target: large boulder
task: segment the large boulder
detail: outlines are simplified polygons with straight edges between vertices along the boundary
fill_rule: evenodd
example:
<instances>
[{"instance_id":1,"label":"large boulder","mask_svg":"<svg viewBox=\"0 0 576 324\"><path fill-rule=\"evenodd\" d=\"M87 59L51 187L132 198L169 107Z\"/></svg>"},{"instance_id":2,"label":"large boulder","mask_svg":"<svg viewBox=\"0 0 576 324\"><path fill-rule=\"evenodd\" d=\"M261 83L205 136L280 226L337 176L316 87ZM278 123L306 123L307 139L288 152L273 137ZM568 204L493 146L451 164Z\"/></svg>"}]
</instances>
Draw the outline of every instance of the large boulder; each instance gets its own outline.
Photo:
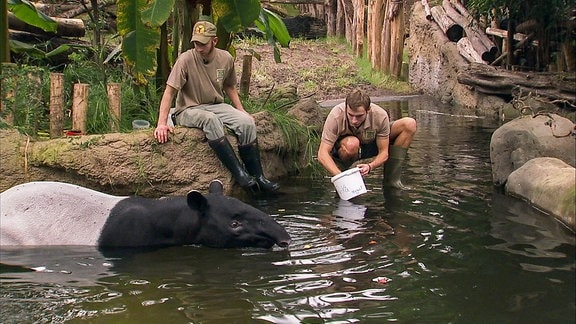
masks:
<instances>
[{"instance_id":1,"label":"large boulder","mask_svg":"<svg viewBox=\"0 0 576 324\"><path fill-rule=\"evenodd\" d=\"M110 194L121 195L137 194L142 196L155 197L170 195L185 195L190 189L207 188L211 180L218 179L223 182L227 193L237 189L230 173L217 158L206 142L205 136L201 130L182 127L176 127L168 142L161 145L153 138L153 128L127 133L116 133L79 136L40 141L34 140L13 130L0 130L0 192L24 182L44 180L68 182ZM307 133L295 133L286 138L270 113L265 111L253 115L257 126L262 165L266 176L271 179L278 179L296 172L306 165L306 144L310 141ZM292 117L307 116L299 123L316 128L321 128L321 118L314 117L314 113L321 114L321 107L316 103L313 107L308 100L305 105L296 105L291 112ZM236 139L231 134L229 138L235 148ZM299 114L298 107L302 107L305 111Z\"/></svg>"},{"instance_id":2,"label":"large boulder","mask_svg":"<svg viewBox=\"0 0 576 324\"><path fill-rule=\"evenodd\" d=\"M526 200L539 209L556 217L562 222L570 227L572 231L576 231L575 215L576 211L576 169L572 166L556 158L544 157L531 159L509 175L506 185L506 193Z\"/></svg>"},{"instance_id":3,"label":"large boulder","mask_svg":"<svg viewBox=\"0 0 576 324\"><path fill-rule=\"evenodd\" d=\"M493 181L496 185L505 185L509 175L530 160L539 157L555 157L574 167L576 156L576 150L575 145L576 137L572 135L574 128L574 123L568 119L555 114L540 114L533 116L528 115L519 117L501 126L492 134L490 146L490 155L492 167Z\"/></svg>"}]
</instances>

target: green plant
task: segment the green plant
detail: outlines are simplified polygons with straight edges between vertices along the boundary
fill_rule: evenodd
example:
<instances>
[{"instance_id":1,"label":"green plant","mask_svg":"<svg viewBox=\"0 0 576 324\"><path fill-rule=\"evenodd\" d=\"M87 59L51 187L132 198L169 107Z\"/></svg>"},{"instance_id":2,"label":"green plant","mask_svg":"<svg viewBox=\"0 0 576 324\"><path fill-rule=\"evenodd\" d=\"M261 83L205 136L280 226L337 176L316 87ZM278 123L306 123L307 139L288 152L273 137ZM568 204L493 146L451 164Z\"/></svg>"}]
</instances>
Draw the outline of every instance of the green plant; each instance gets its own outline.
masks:
<instances>
[{"instance_id":1,"label":"green plant","mask_svg":"<svg viewBox=\"0 0 576 324\"><path fill-rule=\"evenodd\" d=\"M0 114L4 120L10 120L12 125L18 129L21 133L35 137L37 133L40 129L47 129L49 124L48 113L44 100L47 96L48 87L47 76L49 72L46 68L37 67L25 65L4 65L2 69L2 102L5 108Z\"/></svg>"},{"instance_id":2,"label":"green plant","mask_svg":"<svg viewBox=\"0 0 576 324\"><path fill-rule=\"evenodd\" d=\"M267 111L272 115L274 122L282 133L283 137L287 144L290 151L299 151L304 150L304 161L306 161L305 168L314 163L314 154L319 142L319 136L312 128L302 124L293 117L287 114L288 108L294 105L297 101L283 98L272 100L267 100L270 98L261 98L257 99L251 98L243 98L243 104L246 110L251 113L255 113L261 111Z\"/></svg>"}]
</instances>

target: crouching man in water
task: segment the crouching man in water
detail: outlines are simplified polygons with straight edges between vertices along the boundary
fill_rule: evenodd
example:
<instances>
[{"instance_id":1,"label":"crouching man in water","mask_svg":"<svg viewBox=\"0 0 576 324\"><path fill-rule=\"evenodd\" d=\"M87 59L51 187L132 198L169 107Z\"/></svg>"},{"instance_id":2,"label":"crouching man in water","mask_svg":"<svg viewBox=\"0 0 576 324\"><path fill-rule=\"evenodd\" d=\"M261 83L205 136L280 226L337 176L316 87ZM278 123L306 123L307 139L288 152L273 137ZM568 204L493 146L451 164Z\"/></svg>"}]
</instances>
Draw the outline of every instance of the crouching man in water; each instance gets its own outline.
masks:
<instances>
[{"instance_id":1,"label":"crouching man in water","mask_svg":"<svg viewBox=\"0 0 576 324\"><path fill-rule=\"evenodd\" d=\"M401 175L402 165L417 128L414 118L405 117L390 123L388 113L378 105L371 103L370 97L360 90L353 90L346 98L345 102L333 107L325 121L318 153L318 160L328 172L332 176L336 175L348 168L356 161L373 157L372 161L356 165L363 176L368 174L374 169L384 165L384 173L383 186L394 187L400 189L408 189L401 182Z\"/></svg>"},{"instance_id":2,"label":"crouching man in water","mask_svg":"<svg viewBox=\"0 0 576 324\"><path fill-rule=\"evenodd\" d=\"M271 192L279 190L279 185L267 179L263 174L257 138L256 126L252 116L244 110L236 88L237 81L233 57L226 51L215 47L218 42L216 26L206 21L199 21L194 25L192 40L194 47L180 55L174 65L168 79L160 104L158 124L154 132L155 138L161 143L168 141L168 134L174 130L169 121L177 125L202 129L207 137L209 145L223 164L232 174L238 184L248 190L258 189L265 192ZM240 162L226 136L226 128L231 129L238 138L238 150L244 166ZM174 114L170 112L173 98L177 94ZM232 105L224 103L224 91L230 100Z\"/></svg>"}]
</instances>

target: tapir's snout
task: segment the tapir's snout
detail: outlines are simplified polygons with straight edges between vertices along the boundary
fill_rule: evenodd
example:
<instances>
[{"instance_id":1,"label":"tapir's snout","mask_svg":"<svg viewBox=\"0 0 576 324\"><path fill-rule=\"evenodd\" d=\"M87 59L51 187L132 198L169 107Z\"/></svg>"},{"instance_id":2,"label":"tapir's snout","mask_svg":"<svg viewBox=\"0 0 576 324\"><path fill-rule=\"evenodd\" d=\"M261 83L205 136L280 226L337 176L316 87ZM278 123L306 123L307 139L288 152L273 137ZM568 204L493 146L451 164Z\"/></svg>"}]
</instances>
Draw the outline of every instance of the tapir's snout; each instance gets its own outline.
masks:
<instances>
[{"instance_id":1,"label":"tapir's snout","mask_svg":"<svg viewBox=\"0 0 576 324\"><path fill-rule=\"evenodd\" d=\"M291 241L291 240L292 239L288 238L277 242L277 245L282 248L286 248L290 245Z\"/></svg>"},{"instance_id":2,"label":"tapir's snout","mask_svg":"<svg viewBox=\"0 0 576 324\"><path fill-rule=\"evenodd\" d=\"M291 241L291 237L290 235L283 226L277 223L276 223L278 227L278 231L276 237L275 236L276 245L277 245L282 248L286 248L290 245Z\"/></svg>"}]
</instances>

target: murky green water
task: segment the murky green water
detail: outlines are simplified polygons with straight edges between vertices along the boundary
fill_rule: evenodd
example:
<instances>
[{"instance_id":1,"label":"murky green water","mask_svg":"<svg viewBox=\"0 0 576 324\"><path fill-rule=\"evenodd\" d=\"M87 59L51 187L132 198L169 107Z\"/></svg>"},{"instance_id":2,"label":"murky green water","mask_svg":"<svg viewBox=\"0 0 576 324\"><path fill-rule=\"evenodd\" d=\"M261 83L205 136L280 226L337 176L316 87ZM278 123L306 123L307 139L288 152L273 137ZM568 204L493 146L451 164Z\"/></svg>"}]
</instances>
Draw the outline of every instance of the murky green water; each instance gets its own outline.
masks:
<instances>
[{"instance_id":1,"label":"murky green water","mask_svg":"<svg viewBox=\"0 0 576 324\"><path fill-rule=\"evenodd\" d=\"M375 323L390 322L425 323L575 323L575 237L553 219L536 211L521 201L504 196L492 187L489 154L490 135L497 126L493 121L471 116L455 116L449 109L434 107L427 101L412 99L407 103L384 102L393 116L410 115L418 120L419 130L404 169L404 182L414 188L407 192L382 192L380 185L381 172L375 172L365 179L369 192L350 203L337 198L329 179L290 178L282 182L284 194L275 198L248 200L254 205L274 215L291 233L293 242L289 250L219 250L200 247L180 247L127 255L103 256L92 248L76 247L31 249L1 252L0 323L40 323L89 321L96 323L238 323L264 322L285 323ZM26 271L26 266L37 271Z\"/></svg>"}]
</instances>

